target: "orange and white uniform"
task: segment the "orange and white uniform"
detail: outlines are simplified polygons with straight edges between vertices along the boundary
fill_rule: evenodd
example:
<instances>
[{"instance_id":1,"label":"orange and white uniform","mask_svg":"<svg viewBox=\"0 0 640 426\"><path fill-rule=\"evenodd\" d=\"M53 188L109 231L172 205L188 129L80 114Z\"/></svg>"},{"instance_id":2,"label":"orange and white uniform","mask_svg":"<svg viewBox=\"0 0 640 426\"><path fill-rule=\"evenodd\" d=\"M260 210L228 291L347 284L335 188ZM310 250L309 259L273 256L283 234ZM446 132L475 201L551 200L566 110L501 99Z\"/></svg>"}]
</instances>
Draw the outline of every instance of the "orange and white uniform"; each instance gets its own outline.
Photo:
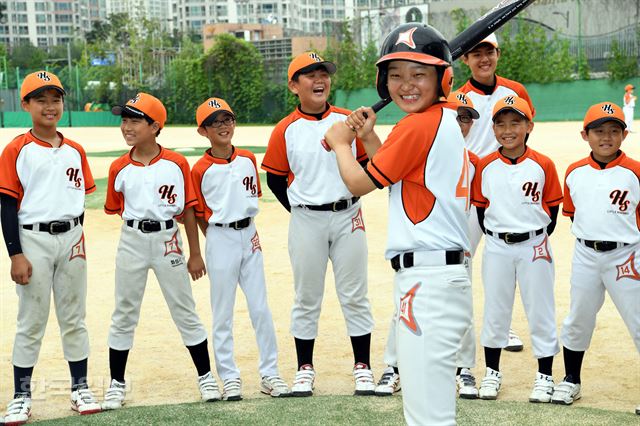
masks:
<instances>
[{"instance_id":1,"label":"orange and white uniform","mask_svg":"<svg viewBox=\"0 0 640 426\"><path fill-rule=\"evenodd\" d=\"M570 311L562 326L562 341L564 346L573 351L584 351L588 349L595 326L597 314L604 302L605 292L609 294L624 321L639 352L640 348L640 317L637 312L640 301L640 277L637 257L640 253L640 163L621 152L618 157L603 168L590 156L570 165L566 172L564 196L563 214L573 218L572 231L576 238L571 277L571 298Z\"/></svg>"},{"instance_id":2,"label":"orange and white uniform","mask_svg":"<svg viewBox=\"0 0 640 426\"><path fill-rule=\"evenodd\" d=\"M84 149L78 144L58 134L62 141L59 147L54 148L49 143L39 140L31 131L17 137L6 146L0 157L0 193L6 194L18 200L19 239L24 255L32 264L32 273L28 285L17 285L16 290L19 296L17 327L13 350L12 364L18 367L28 368L36 365L49 314L52 290L58 323L60 328L65 359L69 361L79 361L87 358L89 354L89 340L85 322L87 279L85 244L82 222L84 212L85 196L96 189ZM70 299L76 303L67 303Z\"/></svg>"},{"instance_id":3,"label":"orange and white uniform","mask_svg":"<svg viewBox=\"0 0 640 426\"><path fill-rule=\"evenodd\" d=\"M477 110L480 116L474 123L469 133L465 139L466 147L481 158L496 151L500 145L495 138L492 126L493 108L498 101L506 96L512 95L516 95L526 100L529 105L533 115L535 116L535 110L528 94L524 86L520 83L496 75L496 85L494 91L490 94L486 94L473 85L469 80L461 87L458 90L464 93L472 100L474 108Z\"/></svg>"},{"instance_id":4,"label":"orange and white uniform","mask_svg":"<svg viewBox=\"0 0 640 426\"><path fill-rule=\"evenodd\" d=\"M555 325L554 282L554 267L552 251L546 230L551 221L549 208L562 203L562 192L555 166L549 158L527 147L524 154L516 160L511 160L497 151L481 159L478 165L472 191L472 203L480 208L485 208L484 225L487 236L483 255L482 274L485 296L483 326L480 340L483 347L502 348L507 347L509 327L514 300L516 279L519 285L522 299L529 324L534 356L540 358L555 355L559 349Z\"/></svg>"},{"instance_id":5,"label":"orange and white uniform","mask_svg":"<svg viewBox=\"0 0 640 426\"><path fill-rule=\"evenodd\" d=\"M396 340L388 345L385 357L394 351L402 378L405 412L407 419L407 407L425 407L425 402L439 410L428 410L442 421L455 415L455 389L456 355L460 348L462 338L469 328L473 317L471 283L465 264L469 247L467 227L467 214L469 201L469 163L460 129L456 121L456 112L439 102L420 113L410 114L400 120L367 166L366 171L379 188L390 186L388 239L385 257L390 260L396 272L394 280L395 330L390 331L390 338ZM409 411L409 424L425 418L423 412Z\"/></svg>"},{"instance_id":6,"label":"orange and white uniform","mask_svg":"<svg viewBox=\"0 0 640 426\"><path fill-rule=\"evenodd\" d=\"M198 161L191 171L196 195L199 202L195 215L205 218L208 223L206 234L206 261L211 286L210 299L213 316L213 342L217 371L222 381L241 377L234 359L233 332L233 315L238 283L245 295L260 354L259 369L261 377L278 375L276 335L267 299L262 250L255 225L254 218L258 212L258 199L262 194L255 156L250 151L234 148L230 159L214 158L208 150Z\"/></svg>"},{"instance_id":7,"label":"orange and white uniform","mask_svg":"<svg viewBox=\"0 0 640 426\"><path fill-rule=\"evenodd\" d=\"M371 333L374 324L367 295L367 246L364 220L359 199L351 194L341 179L334 153L325 151L320 142L333 123L345 120L351 111L331 106L320 119L305 114L298 108L278 123L272 133L261 167L267 172L288 177L287 195L291 206L291 215L289 227L288 248L294 276L295 298L292 310L291 332L297 339L316 339L324 290L327 261L332 261L337 293L345 319L349 336L360 336ZM354 155L359 161L366 159L366 154L360 141L356 139L352 147Z\"/></svg>"},{"instance_id":8,"label":"orange and white uniform","mask_svg":"<svg viewBox=\"0 0 640 426\"><path fill-rule=\"evenodd\" d=\"M105 210L106 214L119 214L124 221L116 257L115 286L115 304L108 340L109 347L118 350L128 350L132 347L135 328L138 322L141 304L147 280L148 269L152 269L157 278L173 319L186 346L192 346L205 341L207 334L196 313L182 242L176 218L181 216L184 210L198 203L193 189L188 162L182 155L160 147L160 152L147 166L131 158L134 148L112 163L109 172Z\"/></svg>"}]
</instances>

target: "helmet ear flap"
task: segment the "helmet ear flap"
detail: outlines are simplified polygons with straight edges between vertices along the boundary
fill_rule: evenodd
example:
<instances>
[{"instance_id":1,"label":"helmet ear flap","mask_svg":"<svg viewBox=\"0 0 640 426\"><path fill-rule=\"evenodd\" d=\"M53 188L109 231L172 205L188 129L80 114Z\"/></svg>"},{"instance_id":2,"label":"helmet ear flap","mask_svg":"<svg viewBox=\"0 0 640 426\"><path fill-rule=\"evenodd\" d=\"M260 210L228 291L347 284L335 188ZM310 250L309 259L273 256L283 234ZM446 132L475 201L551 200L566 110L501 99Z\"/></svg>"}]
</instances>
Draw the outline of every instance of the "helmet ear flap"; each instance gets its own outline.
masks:
<instances>
[{"instance_id":1,"label":"helmet ear flap","mask_svg":"<svg viewBox=\"0 0 640 426\"><path fill-rule=\"evenodd\" d=\"M440 82L440 88L443 93L444 97L448 97L448 96L452 89L453 85L453 77L454 79L453 67L449 66L449 67L444 68Z\"/></svg>"},{"instance_id":2,"label":"helmet ear flap","mask_svg":"<svg viewBox=\"0 0 640 426\"><path fill-rule=\"evenodd\" d=\"M385 99L390 96L387 85L388 75L388 68L387 64L383 64L377 67L376 84L376 88L379 95L381 99Z\"/></svg>"}]
</instances>

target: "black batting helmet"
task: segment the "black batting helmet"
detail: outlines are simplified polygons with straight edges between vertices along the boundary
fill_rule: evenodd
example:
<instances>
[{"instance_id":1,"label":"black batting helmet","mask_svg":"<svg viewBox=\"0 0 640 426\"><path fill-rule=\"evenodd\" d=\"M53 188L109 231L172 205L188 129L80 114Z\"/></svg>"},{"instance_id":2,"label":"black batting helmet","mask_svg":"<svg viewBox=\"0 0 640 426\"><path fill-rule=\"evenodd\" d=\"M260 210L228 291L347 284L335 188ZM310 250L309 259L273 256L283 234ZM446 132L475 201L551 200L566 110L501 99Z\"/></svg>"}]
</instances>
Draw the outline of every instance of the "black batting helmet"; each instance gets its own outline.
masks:
<instances>
[{"instance_id":1,"label":"black batting helmet","mask_svg":"<svg viewBox=\"0 0 640 426\"><path fill-rule=\"evenodd\" d=\"M435 66L437 70L440 84L440 95L447 97L452 88L453 80L453 72L451 67L452 59L449 44L438 30L428 25L419 23L406 23L398 26L387 36L381 48L380 58L376 64L378 69L376 85L379 96L384 99L389 97L389 92L387 86L387 73L389 62L396 60L405 60Z\"/></svg>"}]
</instances>

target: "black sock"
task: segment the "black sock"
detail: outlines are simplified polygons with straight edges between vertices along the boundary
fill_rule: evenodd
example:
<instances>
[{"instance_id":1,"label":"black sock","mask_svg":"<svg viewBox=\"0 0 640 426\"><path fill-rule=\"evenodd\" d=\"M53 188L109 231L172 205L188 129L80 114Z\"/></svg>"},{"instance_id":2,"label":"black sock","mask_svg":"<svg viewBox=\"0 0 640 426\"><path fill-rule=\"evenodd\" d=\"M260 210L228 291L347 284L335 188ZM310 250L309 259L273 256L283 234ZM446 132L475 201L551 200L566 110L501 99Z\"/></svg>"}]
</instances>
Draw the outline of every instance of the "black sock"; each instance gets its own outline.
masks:
<instances>
[{"instance_id":1,"label":"black sock","mask_svg":"<svg viewBox=\"0 0 640 426\"><path fill-rule=\"evenodd\" d=\"M360 336L351 336L350 338L353 350L354 356L354 364L361 363L366 364L368 368L370 365L370 351L371 333Z\"/></svg>"},{"instance_id":2,"label":"black sock","mask_svg":"<svg viewBox=\"0 0 640 426\"><path fill-rule=\"evenodd\" d=\"M204 341L198 344L191 346L187 346L195 366L197 370L198 376L202 376L206 374L211 371L210 362L207 339L204 340Z\"/></svg>"},{"instance_id":3,"label":"black sock","mask_svg":"<svg viewBox=\"0 0 640 426\"><path fill-rule=\"evenodd\" d=\"M576 384L581 384L581 379L580 375L581 373L581 368L585 351L573 351L563 346L563 352L566 376L565 381Z\"/></svg>"},{"instance_id":4,"label":"black sock","mask_svg":"<svg viewBox=\"0 0 640 426\"><path fill-rule=\"evenodd\" d=\"M298 369L303 365L308 364L313 365L313 354L315 339L310 339L306 340L304 339L294 338L295 342L297 356L298 362Z\"/></svg>"},{"instance_id":5,"label":"black sock","mask_svg":"<svg viewBox=\"0 0 640 426\"><path fill-rule=\"evenodd\" d=\"M109 347L109 363L111 379L113 379L121 383L125 383L125 372L129 351L130 350L117 350Z\"/></svg>"},{"instance_id":6,"label":"black sock","mask_svg":"<svg viewBox=\"0 0 640 426\"><path fill-rule=\"evenodd\" d=\"M87 370L88 360L85 358L84 360L76 361L68 361L71 377L71 390L75 391L79 389L87 387Z\"/></svg>"},{"instance_id":7,"label":"black sock","mask_svg":"<svg viewBox=\"0 0 640 426\"><path fill-rule=\"evenodd\" d=\"M501 348L492 348L484 347L485 360L486 366L496 371L499 371L499 365L501 353Z\"/></svg>"},{"instance_id":8,"label":"black sock","mask_svg":"<svg viewBox=\"0 0 640 426\"><path fill-rule=\"evenodd\" d=\"M19 395L25 395L31 398L31 379L34 367L25 368L14 366L13 365L14 377L14 399Z\"/></svg>"},{"instance_id":9,"label":"black sock","mask_svg":"<svg viewBox=\"0 0 640 426\"><path fill-rule=\"evenodd\" d=\"M538 372L545 375L551 376L552 374L552 369L554 357L553 356L549 356L547 357L539 358L538 361Z\"/></svg>"}]
</instances>

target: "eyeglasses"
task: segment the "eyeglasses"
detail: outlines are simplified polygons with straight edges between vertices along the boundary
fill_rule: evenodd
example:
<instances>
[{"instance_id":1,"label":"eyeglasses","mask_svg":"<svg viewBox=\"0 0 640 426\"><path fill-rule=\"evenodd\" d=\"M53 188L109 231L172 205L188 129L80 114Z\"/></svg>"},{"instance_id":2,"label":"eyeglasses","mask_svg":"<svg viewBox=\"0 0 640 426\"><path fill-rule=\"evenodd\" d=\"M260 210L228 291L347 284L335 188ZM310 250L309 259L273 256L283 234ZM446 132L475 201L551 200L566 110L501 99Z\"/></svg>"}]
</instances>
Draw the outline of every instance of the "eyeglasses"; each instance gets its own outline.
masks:
<instances>
[{"instance_id":1,"label":"eyeglasses","mask_svg":"<svg viewBox=\"0 0 640 426\"><path fill-rule=\"evenodd\" d=\"M467 124L472 122L473 120L472 116L468 115L458 115L456 119L460 122L463 123Z\"/></svg>"},{"instance_id":2,"label":"eyeglasses","mask_svg":"<svg viewBox=\"0 0 640 426\"><path fill-rule=\"evenodd\" d=\"M229 126L233 124L235 122L235 118L229 116L224 119L220 121L216 120L211 122L209 125L214 128L218 128L222 126L224 124L225 126Z\"/></svg>"}]
</instances>

